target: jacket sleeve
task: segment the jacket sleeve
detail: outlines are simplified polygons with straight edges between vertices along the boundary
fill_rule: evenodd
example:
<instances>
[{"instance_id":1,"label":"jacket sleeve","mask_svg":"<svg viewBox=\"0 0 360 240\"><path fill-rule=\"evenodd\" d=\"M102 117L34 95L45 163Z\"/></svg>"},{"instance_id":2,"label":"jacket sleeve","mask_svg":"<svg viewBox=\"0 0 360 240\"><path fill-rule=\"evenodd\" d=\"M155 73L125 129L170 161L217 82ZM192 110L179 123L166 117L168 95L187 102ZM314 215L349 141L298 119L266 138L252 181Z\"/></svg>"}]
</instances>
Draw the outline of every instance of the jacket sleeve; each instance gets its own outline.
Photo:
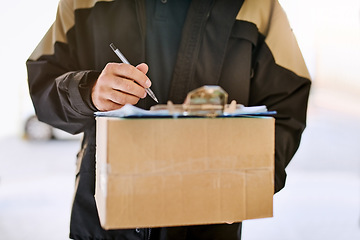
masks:
<instances>
[{"instance_id":1,"label":"jacket sleeve","mask_svg":"<svg viewBox=\"0 0 360 240\"><path fill-rule=\"evenodd\" d=\"M285 186L286 174L285 169L296 152L300 143L302 133L306 125L306 118L308 97L310 88L310 80L300 77L288 70L275 65L271 61L267 61L267 51L263 51L259 56L256 65L256 72L251 84L250 105L266 105L270 111L277 111L275 125L275 193L280 190ZM268 64L273 66L269 67Z\"/></svg>"},{"instance_id":2,"label":"jacket sleeve","mask_svg":"<svg viewBox=\"0 0 360 240\"><path fill-rule=\"evenodd\" d=\"M277 0L268 1L260 1L268 4L267 11L254 11L260 15L257 19L252 19L257 25L261 34L253 58L254 76L251 81L249 105L265 105L271 110L277 111L275 126L275 192L277 192L285 186L286 174L285 169L299 147L302 133L306 125L306 117L308 100L311 82L310 77L296 40L288 22L286 15ZM247 1L247 3L257 7L261 5L258 0ZM248 18L254 18L254 15L245 16L245 12L241 17Z\"/></svg>"},{"instance_id":3,"label":"jacket sleeve","mask_svg":"<svg viewBox=\"0 0 360 240\"><path fill-rule=\"evenodd\" d=\"M96 110L91 101L91 88L100 73L97 71L88 70L80 68L78 62L75 49L75 40L68 37L68 31L74 31L74 13L72 1L60 1L58 8L56 19L54 23L36 48L26 63L28 72L28 80L30 95L37 115L39 120L66 131L75 134L83 131L94 123L94 119L93 114Z\"/></svg>"}]
</instances>

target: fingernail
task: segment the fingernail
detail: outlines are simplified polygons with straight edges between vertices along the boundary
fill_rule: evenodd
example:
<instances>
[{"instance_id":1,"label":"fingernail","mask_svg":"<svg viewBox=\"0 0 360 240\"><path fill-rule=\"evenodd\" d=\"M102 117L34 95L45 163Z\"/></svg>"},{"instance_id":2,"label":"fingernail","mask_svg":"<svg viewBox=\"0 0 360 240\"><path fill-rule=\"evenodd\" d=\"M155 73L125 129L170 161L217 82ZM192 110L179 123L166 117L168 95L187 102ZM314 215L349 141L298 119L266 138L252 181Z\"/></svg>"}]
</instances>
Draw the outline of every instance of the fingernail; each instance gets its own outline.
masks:
<instances>
[{"instance_id":1,"label":"fingernail","mask_svg":"<svg viewBox=\"0 0 360 240\"><path fill-rule=\"evenodd\" d=\"M148 78L146 82L145 81L145 85L148 89L151 85L151 82Z\"/></svg>"}]
</instances>

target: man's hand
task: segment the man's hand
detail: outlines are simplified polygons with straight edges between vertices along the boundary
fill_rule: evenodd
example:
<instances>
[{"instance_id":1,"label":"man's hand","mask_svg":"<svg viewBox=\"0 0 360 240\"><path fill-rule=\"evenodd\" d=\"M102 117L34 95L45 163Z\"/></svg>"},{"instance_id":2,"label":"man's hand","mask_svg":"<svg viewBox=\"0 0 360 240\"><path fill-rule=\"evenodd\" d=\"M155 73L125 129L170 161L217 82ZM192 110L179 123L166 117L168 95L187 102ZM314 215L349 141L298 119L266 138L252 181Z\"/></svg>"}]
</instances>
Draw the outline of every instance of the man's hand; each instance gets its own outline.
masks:
<instances>
[{"instance_id":1,"label":"man's hand","mask_svg":"<svg viewBox=\"0 0 360 240\"><path fill-rule=\"evenodd\" d=\"M91 96L94 106L100 111L106 111L118 109L126 104L130 104L134 105L138 102L140 98L146 98L146 93L145 88L149 88L151 86L151 82L147 76L148 67L144 62L135 67L131 65L122 63L108 63L101 73L94 86L93 87Z\"/></svg>"}]
</instances>

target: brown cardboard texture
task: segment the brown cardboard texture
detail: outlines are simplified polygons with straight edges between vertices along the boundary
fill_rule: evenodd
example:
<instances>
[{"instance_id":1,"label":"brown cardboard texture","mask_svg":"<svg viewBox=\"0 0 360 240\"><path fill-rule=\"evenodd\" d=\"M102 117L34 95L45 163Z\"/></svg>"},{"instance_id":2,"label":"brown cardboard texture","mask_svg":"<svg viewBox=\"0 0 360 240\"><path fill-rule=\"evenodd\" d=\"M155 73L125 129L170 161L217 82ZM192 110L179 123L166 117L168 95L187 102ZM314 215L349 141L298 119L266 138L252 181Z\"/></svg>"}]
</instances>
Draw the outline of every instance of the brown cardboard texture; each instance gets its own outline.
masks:
<instances>
[{"instance_id":1,"label":"brown cardboard texture","mask_svg":"<svg viewBox=\"0 0 360 240\"><path fill-rule=\"evenodd\" d=\"M97 121L96 201L102 226L107 229L173 226L237 222L248 219L271 217L272 213L274 186L274 119L269 117L255 118L232 118L124 119L99 117Z\"/></svg>"}]
</instances>

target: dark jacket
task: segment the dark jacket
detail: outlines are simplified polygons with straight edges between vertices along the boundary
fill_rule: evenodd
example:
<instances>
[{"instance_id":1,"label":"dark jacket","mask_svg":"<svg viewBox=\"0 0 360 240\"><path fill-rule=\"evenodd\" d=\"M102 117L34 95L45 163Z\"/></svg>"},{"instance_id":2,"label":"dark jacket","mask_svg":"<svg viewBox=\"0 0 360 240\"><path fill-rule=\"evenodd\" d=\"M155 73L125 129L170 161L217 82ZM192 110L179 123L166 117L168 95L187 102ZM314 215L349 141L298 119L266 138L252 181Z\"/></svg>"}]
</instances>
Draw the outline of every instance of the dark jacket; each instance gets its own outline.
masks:
<instances>
[{"instance_id":1,"label":"dark jacket","mask_svg":"<svg viewBox=\"0 0 360 240\"><path fill-rule=\"evenodd\" d=\"M94 198L95 186L95 122L93 114L96 110L91 101L91 89L98 76L107 63L119 61L108 45L112 42L117 46L122 46L122 51L129 61L135 65L145 61L146 21L144 0L92 1L62 0L59 4L58 14L54 24L35 50L27 62L29 88L38 118L42 121L71 133L85 132L82 147L78 155L78 171L76 177L76 188L71 219L70 237L77 239L145 239L156 236L160 239L239 239L240 224L181 227L172 228L104 231L100 226ZM285 169L299 146L301 135L305 127L307 103L310 86L309 75L295 39L287 21L286 16L276 0L250 0L246 1L234 0L193 0L190 6L184 27L178 55L169 92L169 99L176 103L182 103L189 91L204 85L220 85L228 92L230 100L234 100L247 106L265 105L271 110L277 111L276 120L275 179L275 193L284 187L286 176ZM154 103L150 98L139 101L138 106L147 109Z\"/></svg>"}]
</instances>

